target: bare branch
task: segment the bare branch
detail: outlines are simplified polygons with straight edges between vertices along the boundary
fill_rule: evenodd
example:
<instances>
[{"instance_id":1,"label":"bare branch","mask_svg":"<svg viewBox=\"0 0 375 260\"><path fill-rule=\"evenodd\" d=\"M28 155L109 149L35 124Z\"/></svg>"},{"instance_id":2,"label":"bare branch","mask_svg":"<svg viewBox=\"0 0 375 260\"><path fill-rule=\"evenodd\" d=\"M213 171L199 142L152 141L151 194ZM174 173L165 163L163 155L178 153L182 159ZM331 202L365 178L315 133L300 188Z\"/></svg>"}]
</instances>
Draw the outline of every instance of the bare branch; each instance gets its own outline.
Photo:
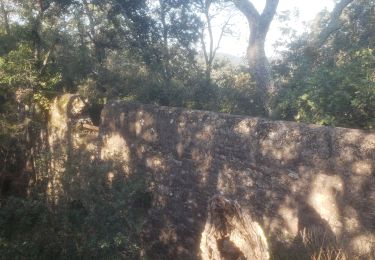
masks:
<instances>
[{"instance_id":1,"label":"bare branch","mask_svg":"<svg viewBox=\"0 0 375 260\"><path fill-rule=\"evenodd\" d=\"M232 19L233 15L231 15L223 25L221 29L221 30L218 41L217 40L217 44L212 54L212 61L215 57L218 49L219 49L221 41L224 35L225 31L227 28L231 19Z\"/></svg>"},{"instance_id":2,"label":"bare branch","mask_svg":"<svg viewBox=\"0 0 375 260\"><path fill-rule=\"evenodd\" d=\"M201 42L204 56L206 65L209 63L209 60L206 48L206 45L204 39L204 29L202 29L201 36Z\"/></svg>"},{"instance_id":3,"label":"bare branch","mask_svg":"<svg viewBox=\"0 0 375 260\"><path fill-rule=\"evenodd\" d=\"M39 71L39 74L42 74L46 68L50 59L50 57L54 50L56 46L58 41L57 38L56 39L48 51L43 61L42 66Z\"/></svg>"}]
</instances>

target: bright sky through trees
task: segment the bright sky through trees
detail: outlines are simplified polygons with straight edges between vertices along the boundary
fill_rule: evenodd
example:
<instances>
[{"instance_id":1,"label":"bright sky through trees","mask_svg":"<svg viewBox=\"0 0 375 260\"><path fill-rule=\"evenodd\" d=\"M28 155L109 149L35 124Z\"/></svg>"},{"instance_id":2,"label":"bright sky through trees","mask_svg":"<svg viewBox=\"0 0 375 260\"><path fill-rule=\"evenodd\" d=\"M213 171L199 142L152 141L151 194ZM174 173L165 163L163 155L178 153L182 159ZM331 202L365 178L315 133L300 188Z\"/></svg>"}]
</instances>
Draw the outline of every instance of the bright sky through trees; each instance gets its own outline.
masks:
<instances>
[{"instance_id":1,"label":"bright sky through trees","mask_svg":"<svg viewBox=\"0 0 375 260\"><path fill-rule=\"evenodd\" d=\"M304 23L311 21L321 11L326 8L330 11L334 5L334 1L330 0L280 0L277 12L278 15L285 11L291 11L291 20L288 24L299 33L302 33L305 29ZM249 33L247 22L245 17L238 13L233 17L231 22L234 26L233 31L237 34L233 37L229 36L222 39L221 46L219 52L226 53L237 56L245 56L248 38L248 31ZM271 58L274 54L274 49L273 45L277 39L279 39L282 35L279 27L282 25L275 19L272 23L267 37L266 48L267 55ZM252 0L257 9L261 12L264 6L265 0ZM293 17L293 13L297 12L299 17Z\"/></svg>"}]
</instances>

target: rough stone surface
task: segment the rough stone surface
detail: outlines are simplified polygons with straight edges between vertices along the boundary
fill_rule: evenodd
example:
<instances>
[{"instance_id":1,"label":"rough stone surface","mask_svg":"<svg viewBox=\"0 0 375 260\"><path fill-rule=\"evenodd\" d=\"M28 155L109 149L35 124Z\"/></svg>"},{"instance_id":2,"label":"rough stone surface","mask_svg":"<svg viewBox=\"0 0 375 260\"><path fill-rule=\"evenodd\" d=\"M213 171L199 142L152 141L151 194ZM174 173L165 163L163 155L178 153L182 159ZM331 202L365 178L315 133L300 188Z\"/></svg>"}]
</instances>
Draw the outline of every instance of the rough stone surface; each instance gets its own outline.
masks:
<instances>
[{"instance_id":1,"label":"rough stone surface","mask_svg":"<svg viewBox=\"0 0 375 260\"><path fill-rule=\"evenodd\" d=\"M267 242L263 230L257 222L253 221L250 215L235 201L230 200L220 195L216 195L210 200L208 208L208 215L204 230L202 234L200 245L201 255L202 260L240 260L244 259L263 260L268 260L270 256Z\"/></svg>"},{"instance_id":2,"label":"rough stone surface","mask_svg":"<svg viewBox=\"0 0 375 260\"><path fill-rule=\"evenodd\" d=\"M79 95L67 94L55 98L50 110L48 125L48 145L51 158L50 157L49 172L47 178L47 193L49 201L56 204L59 200L61 195L67 188L63 183L64 176L68 168L72 165L73 161L82 160L79 150L94 151L98 148L97 140L97 136L90 138L92 136L86 134L82 135L81 125L91 119L84 113L85 104Z\"/></svg>"},{"instance_id":3,"label":"rough stone surface","mask_svg":"<svg viewBox=\"0 0 375 260\"><path fill-rule=\"evenodd\" d=\"M367 260L374 251L375 235L375 134L349 129L328 127L229 115L209 112L117 102L106 106L102 112L100 135L103 149L102 156L107 157L115 154L126 160L126 171L142 173L148 176L150 189L153 193L153 202L143 234L143 239L149 255L154 259L198 259L200 255L200 241L208 215L207 208L209 199L219 193L238 202L241 207L252 213L252 218L260 223L265 232L273 256L277 255L282 241L293 241L303 230L320 228L331 237L337 239L352 255L361 255Z\"/></svg>"}]
</instances>

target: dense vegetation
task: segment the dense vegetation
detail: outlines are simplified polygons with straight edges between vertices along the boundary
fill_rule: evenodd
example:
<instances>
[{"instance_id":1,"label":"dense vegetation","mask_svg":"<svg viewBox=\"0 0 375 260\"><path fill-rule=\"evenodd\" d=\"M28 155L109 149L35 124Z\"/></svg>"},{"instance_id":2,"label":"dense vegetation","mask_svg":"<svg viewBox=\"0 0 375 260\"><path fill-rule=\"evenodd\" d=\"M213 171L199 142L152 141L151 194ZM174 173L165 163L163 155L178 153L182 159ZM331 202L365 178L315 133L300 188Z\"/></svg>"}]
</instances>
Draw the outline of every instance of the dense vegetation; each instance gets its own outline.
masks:
<instances>
[{"instance_id":1,"label":"dense vegetation","mask_svg":"<svg viewBox=\"0 0 375 260\"><path fill-rule=\"evenodd\" d=\"M213 40L210 19L211 6L239 7L242 1L233 1L236 5L226 5L232 1L138 0L0 0L0 174L2 197L6 195L4 176L15 175L40 167L35 146L45 127L51 100L62 93L80 93L90 105L93 114L98 114L102 105L113 99L134 100L142 102L256 116L268 116L276 119L373 130L375 125L375 0L350 0L339 15L339 26L326 34L327 25L338 17L323 9L305 34L299 35L285 27L284 34L292 40L279 43L285 47L271 63L270 78L278 91L266 98L251 70L246 66L233 66L228 62L216 58L216 44ZM95 198L96 206L89 212L75 200L56 209L45 204L43 196L37 192L27 200L12 197L2 200L0 215L0 257L20 259L83 256L119 258L137 256L137 223L130 225L125 222L129 212L122 214L117 209L134 200L139 194L144 199L141 182L120 180L118 188L95 190L87 194L103 194ZM279 14L279 20L287 21L291 14ZM87 197L86 205L93 205L95 199ZM96 223L103 229L93 231L91 227ZM113 204L107 204L107 197L113 198ZM124 197L128 200L116 200Z\"/></svg>"},{"instance_id":2,"label":"dense vegetation","mask_svg":"<svg viewBox=\"0 0 375 260\"><path fill-rule=\"evenodd\" d=\"M141 249L140 234L146 212L150 205L151 199L150 194L146 192L145 182L141 175L134 174L131 178L117 177L109 183L106 178L107 170L117 168L112 164L95 162L90 164L86 163L77 164L67 170L63 184L70 186L62 198L67 200L56 204L47 203L45 194L34 195L27 199L11 196L1 201L0 216L0 249L1 259L49 259L53 258L64 259L87 259L91 258L110 259L136 259L139 255ZM80 166L84 168L81 183L72 181ZM88 162L84 159L80 158L79 162Z\"/></svg>"},{"instance_id":3,"label":"dense vegetation","mask_svg":"<svg viewBox=\"0 0 375 260\"><path fill-rule=\"evenodd\" d=\"M375 35L374 30L375 18L374 14L375 8L375 1L360 0L352 3L344 12L343 20L319 48L310 42L325 28L330 15L327 11L322 11L312 25L311 32L295 38L287 46L287 50L281 53L281 59L274 62L274 77L281 85L282 89L275 105L276 114L279 118L304 122L354 128L371 129L375 128L375 59L374 46Z\"/></svg>"}]
</instances>

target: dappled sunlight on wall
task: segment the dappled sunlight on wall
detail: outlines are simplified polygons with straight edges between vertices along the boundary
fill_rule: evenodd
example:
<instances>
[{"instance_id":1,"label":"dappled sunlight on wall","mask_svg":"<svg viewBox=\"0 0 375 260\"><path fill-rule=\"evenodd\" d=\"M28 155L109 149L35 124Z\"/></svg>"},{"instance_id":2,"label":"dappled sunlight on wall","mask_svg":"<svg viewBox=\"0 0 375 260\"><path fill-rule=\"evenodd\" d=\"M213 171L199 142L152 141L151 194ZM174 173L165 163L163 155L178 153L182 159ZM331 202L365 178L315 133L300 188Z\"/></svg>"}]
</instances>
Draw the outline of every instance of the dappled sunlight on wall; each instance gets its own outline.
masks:
<instances>
[{"instance_id":1,"label":"dappled sunlight on wall","mask_svg":"<svg viewBox=\"0 0 375 260\"><path fill-rule=\"evenodd\" d=\"M239 134L245 135L249 135L252 131L253 130L256 123L254 124L252 124L252 122L253 121L244 119L245 120L240 121L234 128L234 131Z\"/></svg>"},{"instance_id":2,"label":"dappled sunlight on wall","mask_svg":"<svg viewBox=\"0 0 375 260\"><path fill-rule=\"evenodd\" d=\"M369 259L374 259L374 247L375 239L374 235L369 232L370 233L366 234L358 235L351 239L350 242L349 247L352 252L372 252L372 254L363 254L364 260L366 256Z\"/></svg>"},{"instance_id":3,"label":"dappled sunlight on wall","mask_svg":"<svg viewBox=\"0 0 375 260\"><path fill-rule=\"evenodd\" d=\"M162 173L167 169L164 160L161 156L151 156L146 158L146 166L151 170L160 171Z\"/></svg>"},{"instance_id":4,"label":"dappled sunlight on wall","mask_svg":"<svg viewBox=\"0 0 375 260\"><path fill-rule=\"evenodd\" d=\"M100 156L102 160L111 160L116 159L116 161L120 161L123 165L123 169L125 173L129 173L130 154L129 147L127 143L123 137L119 134L118 133L114 133L114 134L107 135L102 137L102 141L103 145L101 147L101 154Z\"/></svg>"},{"instance_id":5,"label":"dappled sunlight on wall","mask_svg":"<svg viewBox=\"0 0 375 260\"><path fill-rule=\"evenodd\" d=\"M267 185L261 182L256 182L253 177L258 174L254 170L248 169L242 170L238 170L231 168L230 164L224 163L221 170L219 172L217 184L217 189L227 195L242 194L245 199L251 199L254 195L255 189L253 188L259 186ZM241 184L238 183L238 179L241 179Z\"/></svg>"},{"instance_id":6,"label":"dappled sunlight on wall","mask_svg":"<svg viewBox=\"0 0 375 260\"><path fill-rule=\"evenodd\" d=\"M341 214L339 211L339 207L338 203L342 203L342 197L344 185L340 177L339 176L317 175L314 179L310 186L311 191L308 196L308 202L315 210L320 216L320 217L328 222L331 229L336 236L341 236L343 227L341 220Z\"/></svg>"},{"instance_id":7,"label":"dappled sunlight on wall","mask_svg":"<svg viewBox=\"0 0 375 260\"><path fill-rule=\"evenodd\" d=\"M353 163L352 168L351 170L356 174L366 176L371 176L371 175L375 170L373 165L373 161L366 160L368 161L358 161Z\"/></svg>"},{"instance_id":8,"label":"dappled sunlight on wall","mask_svg":"<svg viewBox=\"0 0 375 260\"><path fill-rule=\"evenodd\" d=\"M259 149L262 156L276 159L283 165L291 162L294 160L298 159L301 143L299 140L301 134L299 129L295 129L283 123L279 124L268 124L263 122L261 130L255 131L255 138L259 137Z\"/></svg>"},{"instance_id":9,"label":"dappled sunlight on wall","mask_svg":"<svg viewBox=\"0 0 375 260\"><path fill-rule=\"evenodd\" d=\"M276 218L271 220L271 222L270 229L274 228L277 230L282 224L284 227L282 231L283 231L283 235L287 238L296 237L298 234L298 210L295 208L290 206L291 203L290 198L287 198L285 202L280 207L278 210L278 213L281 218L279 219Z\"/></svg>"},{"instance_id":10,"label":"dappled sunlight on wall","mask_svg":"<svg viewBox=\"0 0 375 260\"><path fill-rule=\"evenodd\" d=\"M263 228L273 254L285 250L287 256L298 241L305 239L304 234L319 233L318 238L336 240L353 256L363 255L367 257L374 251L371 246L375 244L375 173L375 134L340 128L333 128L228 115L209 112L117 102L108 105L103 109L99 134L82 133L78 128L84 103L76 95L66 95L55 101L49 124L49 143L51 151L51 167L48 178L48 192L50 201L57 204L61 191L89 189L93 180L101 182L110 190L122 178L127 178L129 173L136 176L144 176L147 183L147 191L152 193L152 205L143 228L145 249L152 258L166 257L195 259L200 255L199 243L207 218L207 205L211 197L218 194L237 201ZM97 165L106 164L100 176L92 176L82 166L82 162Z\"/></svg>"},{"instance_id":11,"label":"dappled sunlight on wall","mask_svg":"<svg viewBox=\"0 0 375 260\"><path fill-rule=\"evenodd\" d=\"M48 180L47 189L47 195L50 202L57 203L60 195L63 191L62 179L66 169L67 165L71 160L71 153L74 148L80 145L80 139L75 133L76 123L85 106L85 105L81 98L77 95L67 94L56 98L51 106L48 124L48 140L51 156L49 171L49 175L46 179Z\"/></svg>"},{"instance_id":12,"label":"dappled sunlight on wall","mask_svg":"<svg viewBox=\"0 0 375 260\"><path fill-rule=\"evenodd\" d=\"M147 245L146 251L154 258L162 257L195 259L199 254L199 239L207 219L207 204L210 198L218 193L235 200L257 220L264 230L274 254L283 250L287 256L298 241L306 239L306 234L314 233L315 240L324 239L335 245L341 244L352 256L369 256L373 251L370 245L374 242L375 204L374 172L375 160L375 134L341 128L333 128L279 121L272 122L264 119L244 117L201 111L118 102L104 107L101 129L103 137L115 135L118 140L107 146L128 150L133 169L148 176L150 189L153 193L153 207L146 223L144 240Z\"/></svg>"},{"instance_id":13,"label":"dappled sunlight on wall","mask_svg":"<svg viewBox=\"0 0 375 260\"><path fill-rule=\"evenodd\" d=\"M203 188L207 185L210 178L209 173L212 166L213 160L213 158L211 154L201 150L200 149L192 148L191 151L191 157L197 172L199 174L197 178L199 182L199 186Z\"/></svg>"}]
</instances>

